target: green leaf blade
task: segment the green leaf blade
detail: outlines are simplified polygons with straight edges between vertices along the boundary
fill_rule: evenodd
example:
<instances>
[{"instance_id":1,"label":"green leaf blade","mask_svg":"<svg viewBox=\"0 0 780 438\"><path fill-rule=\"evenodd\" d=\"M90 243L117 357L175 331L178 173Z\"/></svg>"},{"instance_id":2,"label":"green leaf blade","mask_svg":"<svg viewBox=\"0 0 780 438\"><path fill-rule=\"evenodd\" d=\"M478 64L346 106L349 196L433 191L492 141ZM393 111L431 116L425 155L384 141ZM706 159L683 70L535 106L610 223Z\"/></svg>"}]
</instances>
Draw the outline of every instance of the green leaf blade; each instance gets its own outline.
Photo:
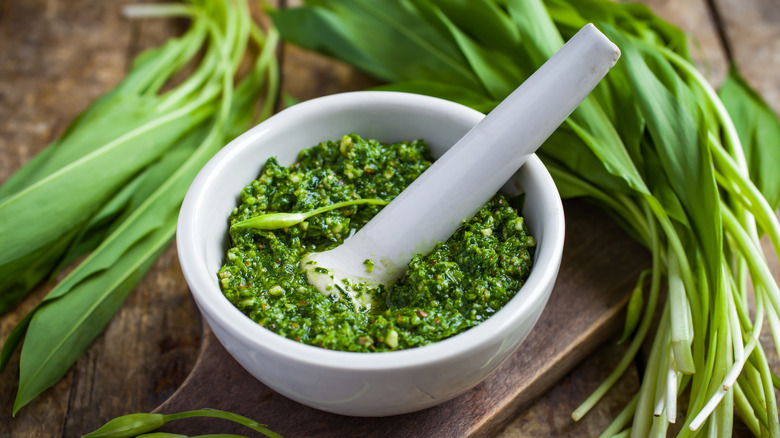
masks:
<instances>
[{"instance_id":1,"label":"green leaf blade","mask_svg":"<svg viewBox=\"0 0 780 438\"><path fill-rule=\"evenodd\" d=\"M27 329L20 361L20 376L19 387L13 409L14 414L39 394L60 380L108 323L138 282L148 270L159 255L159 251L149 254L145 245L138 245L110 269L120 275L104 275L90 277L77 288L40 307L33 316ZM173 235L174 228L170 228L161 234L167 243Z\"/></svg>"},{"instance_id":2,"label":"green leaf blade","mask_svg":"<svg viewBox=\"0 0 780 438\"><path fill-rule=\"evenodd\" d=\"M745 81L736 69L732 68L728 77L719 90L719 94L737 130L748 164L751 179L764 196L774 210L780 209L780 174L777 170L777 165L780 161L780 122L776 114L766 103Z\"/></svg>"},{"instance_id":3,"label":"green leaf blade","mask_svg":"<svg viewBox=\"0 0 780 438\"><path fill-rule=\"evenodd\" d=\"M121 184L168 149L185 131L189 129L203 117L202 111L189 112L194 108L183 108L168 116L156 119L145 126L114 140L30 186L0 203L0 239L3 243L3 250L0 254L0 275L9 275L7 266L14 261L52 242L76 224L86 221L97 208L106 201ZM46 216L42 216L41 207L45 208Z\"/></svg>"}]
</instances>

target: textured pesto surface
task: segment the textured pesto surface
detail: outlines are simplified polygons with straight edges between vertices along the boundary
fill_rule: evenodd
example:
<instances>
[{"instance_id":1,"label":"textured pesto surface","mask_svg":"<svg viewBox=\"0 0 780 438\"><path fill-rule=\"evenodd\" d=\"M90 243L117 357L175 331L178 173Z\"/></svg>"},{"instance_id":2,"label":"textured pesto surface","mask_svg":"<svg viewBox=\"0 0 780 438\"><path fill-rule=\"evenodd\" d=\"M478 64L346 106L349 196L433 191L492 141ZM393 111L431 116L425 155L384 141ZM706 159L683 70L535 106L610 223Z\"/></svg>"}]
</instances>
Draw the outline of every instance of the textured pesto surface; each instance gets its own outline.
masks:
<instances>
[{"instance_id":1,"label":"textured pesto surface","mask_svg":"<svg viewBox=\"0 0 780 438\"><path fill-rule=\"evenodd\" d=\"M326 296L309 284L299 266L300 257L309 252L326 250L337 245L365 224L382 207L374 205L353 206L320 214L292 227L275 231L243 229L231 230L231 247L218 274L223 292L230 301L251 318L270 330L297 341L331 349L367 352L410 348L435 342L473 327L497 311L515 294L530 272L535 242L510 201L499 195L487 204L446 242L440 244L428 255L414 257L406 274L387 290L379 290L383 304L367 313L356 312L350 300L336 293ZM421 140L385 145L352 134L337 142L324 142L301 152L298 162L288 168L282 167L272 158L267 161L260 176L241 192L240 204L229 217L231 224L263 213L308 211L337 202L361 198L393 199L431 164L426 145Z\"/></svg>"}]
</instances>

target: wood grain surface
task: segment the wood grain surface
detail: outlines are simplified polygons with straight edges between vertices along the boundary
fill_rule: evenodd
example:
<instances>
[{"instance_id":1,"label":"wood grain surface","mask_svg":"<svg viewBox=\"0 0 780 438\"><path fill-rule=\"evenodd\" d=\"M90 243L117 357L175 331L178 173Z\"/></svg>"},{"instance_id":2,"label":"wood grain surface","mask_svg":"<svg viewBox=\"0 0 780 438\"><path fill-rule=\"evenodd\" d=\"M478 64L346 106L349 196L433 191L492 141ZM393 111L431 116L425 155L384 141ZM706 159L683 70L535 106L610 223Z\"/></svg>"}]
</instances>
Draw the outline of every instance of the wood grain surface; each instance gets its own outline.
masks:
<instances>
[{"instance_id":1,"label":"wood grain surface","mask_svg":"<svg viewBox=\"0 0 780 438\"><path fill-rule=\"evenodd\" d=\"M253 415L288 436L367 436L451 436L471 435L504 437L596 436L637 390L642 362L631 368L612 393L578 424L571 421L569 414L601 381L617 361L623 347L612 342L621 318L618 311L631 285L628 280L642 265L645 255L602 214L584 203L566 202L568 238L562 276L545 314L521 351L502 366L498 372L468 394L434 409L391 419L354 419L324 414L290 402L251 379L224 351L201 324L178 265L175 248L170 246L95 343L61 381L11 418L19 361L18 352L0 378L0 437L74 437L93 430L110 418L131 412L168 411L205 407L199 402L222 403L219 407ZM94 99L119 83L133 57L141 50L182 31L186 23L174 20L127 21L118 13L127 0L30 0L24 1L0 0L0 184L48 143L59 136L70 121ZM658 14L690 33L698 43L692 50L699 66L716 86L725 76L729 62L735 62L749 81L780 113L780 6L776 0L645 0ZM343 64L288 46L280 54L284 91L298 101L335 92L363 89L375 82ZM576 242L578 227L594 226L617 239L599 254L635 254L623 267L579 265L588 242ZM8 314L0 316L0 336L4 339L12 328L51 287L43 284ZM602 285L598 269L619 270L613 283L604 288L597 301L571 291ZM215 421L187 426L199 433L226 431L230 425ZM215 399L210 386L196 385L218 377L232 396ZM559 361L538 360L540 350ZM582 305L592 322L577 317ZM564 330L555 325L565 320L572 322ZM773 266L775 276L780 278L780 268Z\"/></svg>"}]
</instances>

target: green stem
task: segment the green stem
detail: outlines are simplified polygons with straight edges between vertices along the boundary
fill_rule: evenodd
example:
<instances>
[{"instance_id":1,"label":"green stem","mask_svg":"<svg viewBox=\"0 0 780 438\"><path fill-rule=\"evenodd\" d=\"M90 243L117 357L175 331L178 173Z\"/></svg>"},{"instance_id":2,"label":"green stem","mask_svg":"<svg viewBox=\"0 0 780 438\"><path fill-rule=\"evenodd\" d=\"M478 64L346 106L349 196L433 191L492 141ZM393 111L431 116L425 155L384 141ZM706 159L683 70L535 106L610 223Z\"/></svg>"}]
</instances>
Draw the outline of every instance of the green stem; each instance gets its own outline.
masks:
<instances>
[{"instance_id":1,"label":"green stem","mask_svg":"<svg viewBox=\"0 0 780 438\"><path fill-rule=\"evenodd\" d=\"M769 422L767 418L766 406L763 400L763 392L760 387L756 390L748 375L751 374L757 374L758 372L752 364L746 364L746 372L738 380L738 384L744 395L746 400L753 411L757 420L762 428L767 429Z\"/></svg>"},{"instance_id":2,"label":"green stem","mask_svg":"<svg viewBox=\"0 0 780 438\"><path fill-rule=\"evenodd\" d=\"M735 197L741 201L751 212L756 218L763 230L768 234L777 254L780 260L780 222L771 207L755 185L738 170L737 165L734 160L718 148L712 148L715 162L723 176L719 179L723 188L736 195Z\"/></svg>"},{"instance_id":3,"label":"green stem","mask_svg":"<svg viewBox=\"0 0 780 438\"><path fill-rule=\"evenodd\" d=\"M230 421L240 424L272 438L281 438L280 435L266 428L264 424L261 424L254 420L237 414L225 411L213 409L202 409L164 415L164 419L166 423L170 421L187 418L200 417L208 417L224 419Z\"/></svg>"},{"instance_id":4,"label":"green stem","mask_svg":"<svg viewBox=\"0 0 780 438\"><path fill-rule=\"evenodd\" d=\"M753 330L750 335L747 345L743 347L742 341L743 341L733 293L727 295L728 305L725 306L730 314L727 318L733 345L735 361L715 393L710 399L705 406L695 417L690 426L691 430L697 430L710 414L715 411L716 406L728 393L735 385L738 377L745 365L748 357L752 354L753 349L757 346L761 328L763 324L764 312L763 300L761 298L761 294L757 294L756 307L756 321L753 325Z\"/></svg>"},{"instance_id":5,"label":"green stem","mask_svg":"<svg viewBox=\"0 0 780 438\"><path fill-rule=\"evenodd\" d=\"M561 168L546 161L547 168L554 180L561 181L578 188L589 197L602 204L606 209L611 211L623 220L624 224L632 228L637 235L637 239L643 244L648 247L650 246L651 236L646 218L641 213L635 203L628 197L624 195L615 196L611 194L608 194L596 186L579 177L573 172Z\"/></svg>"},{"instance_id":6,"label":"green stem","mask_svg":"<svg viewBox=\"0 0 780 438\"><path fill-rule=\"evenodd\" d=\"M647 211L647 217L649 240L652 257L652 273L650 289L646 305L641 322L631 343L621 360L612 372L582 404L573 411L572 420L578 421L614 386L632 363L644 340L651 326L656 309L660 287L662 263L659 249L660 244L655 223Z\"/></svg>"},{"instance_id":7,"label":"green stem","mask_svg":"<svg viewBox=\"0 0 780 438\"><path fill-rule=\"evenodd\" d=\"M645 195L645 199L652 212L653 212L667 239L668 243L676 256L679 263L681 277L686 291L695 291L696 290L693 274L682 242L674 227L670 218L658 199L650 195ZM692 313L700 314L701 310L699 301L690 301Z\"/></svg>"},{"instance_id":8,"label":"green stem","mask_svg":"<svg viewBox=\"0 0 780 438\"><path fill-rule=\"evenodd\" d=\"M656 384L659 376L659 369L663 368L665 373L666 367L661 366L662 349L668 350L670 346L669 328L670 324L669 320L670 316L668 301L665 305L651 349L648 360L646 369L638 395L638 402L632 425L632 435L645 437L650 436L653 426L655 395Z\"/></svg>"},{"instance_id":9,"label":"green stem","mask_svg":"<svg viewBox=\"0 0 780 438\"><path fill-rule=\"evenodd\" d=\"M686 373L695 373L695 367L691 348L694 332L690 306L680 274L680 264L673 250L668 250L667 255L668 289L668 298L670 302L671 321L671 345L676 364L677 370Z\"/></svg>"},{"instance_id":10,"label":"green stem","mask_svg":"<svg viewBox=\"0 0 780 438\"><path fill-rule=\"evenodd\" d=\"M739 250L746 260L754 282L763 284L766 289L769 300L775 312L780 312L780 291L764 259L762 250L751 240L749 235L740 226L735 217L728 208L722 206L721 211L721 215L726 231L732 234Z\"/></svg>"},{"instance_id":11,"label":"green stem","mask_svg":"<svg viewBox=\"0 0 780 438\"><path fill-rule=\"evenodd\" d=\"M746 397L739 383L734 386L734 395L735 405L743 421L754 436L760 436L760 424L755 412Z\"/></svg>"},{"instance_id":12,"label":"green stem","mask_svg":"<svg viewBox=\"0 0 780 438\"><path fill-rule=\"evenodd\" d=\"M155 4L133 4L124 6L121 13L126 17L135 19L140 18L165 18L187 16L191 16L194 12L195 7L190 5L175 3L159 3Z\"/></svg>"},{"instance_id":13,"label":"green stem","mask_svg":"<svg viewBox=\"0 0 780 438\"><path fill-rule=\"evenodd\" d=\"M387 205L389 201L378 199L368 198L339 202L307 212L279 213L270 213L257 216L232 224L231 229L245 228L265 230L273 230L291 227L300 223L313 216L333 210L349 206L362 204L383 205Z\"/></svg>"},{"instance_id":14,"label":"green stem","mask_svg":"<svg viewBox=\"0 0 780 438\"><path fill-rule=\"evenodd\" d=\"M761 381L765 398L767 413L776 413L778 408L771 377L772 373L770 369L764 352L762 348L757 348L754 350L760 366L758 370L761 377ZM767 415L769 437L774 438L780 437L780 422L777 415Z\"/></svg>"}]
</instances>

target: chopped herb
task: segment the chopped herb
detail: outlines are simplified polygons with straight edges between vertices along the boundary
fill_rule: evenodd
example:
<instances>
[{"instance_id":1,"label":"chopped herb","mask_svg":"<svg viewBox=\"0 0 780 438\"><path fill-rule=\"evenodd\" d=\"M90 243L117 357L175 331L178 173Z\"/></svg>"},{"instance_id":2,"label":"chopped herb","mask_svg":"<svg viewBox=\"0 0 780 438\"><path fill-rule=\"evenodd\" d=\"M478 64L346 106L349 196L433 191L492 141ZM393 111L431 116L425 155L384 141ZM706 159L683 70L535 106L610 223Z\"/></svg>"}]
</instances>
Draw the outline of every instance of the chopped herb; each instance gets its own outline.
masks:
<instances>
[{"instance_id":1,"label":"chopped herb","mask_svg":"<svg viewBox=\"0 0 780 438\"><path fill-rule=\"evenodd\" d=\"M371 302L380 303L368 312L359 312L339 294L324 295L307 281L305 273L296 267L306 253L330 249L341 243L352 229L360 229L383 205L376 203L356 203L349 211L326 208L348 200L359 200L380 195L389 202L431 165L427 147L421 140L387 145L352 134L337 142L324 142L301 152L299 160L290 167L280 167L273 158L267 161L260 176L241 192L242 201L228 220L233 223L264 215L269 210L276 212L323 211L307 220L310 226L268 230L232 226L230 233L232 242L218 275L223 292L233 304L253 319L291 339L329 349L366 352L383 351L416 347L452 336L478 324L499 309L515 295L530 271L535 243L516 212L502 196L497 196L461 227L449 241L438 244L430 254L414 256L404 277L388 288L369 289L349 284L358 294L371 293ZM353 170L367 167L378 170L357 175ZM374 261L364 260L368 272L374 268ZM245 265L257 267L252 270L243 269ZM385 178L391 168L393 178ZM295 304L306 301L305 307Z\"/></svg>"}]
</instances>

